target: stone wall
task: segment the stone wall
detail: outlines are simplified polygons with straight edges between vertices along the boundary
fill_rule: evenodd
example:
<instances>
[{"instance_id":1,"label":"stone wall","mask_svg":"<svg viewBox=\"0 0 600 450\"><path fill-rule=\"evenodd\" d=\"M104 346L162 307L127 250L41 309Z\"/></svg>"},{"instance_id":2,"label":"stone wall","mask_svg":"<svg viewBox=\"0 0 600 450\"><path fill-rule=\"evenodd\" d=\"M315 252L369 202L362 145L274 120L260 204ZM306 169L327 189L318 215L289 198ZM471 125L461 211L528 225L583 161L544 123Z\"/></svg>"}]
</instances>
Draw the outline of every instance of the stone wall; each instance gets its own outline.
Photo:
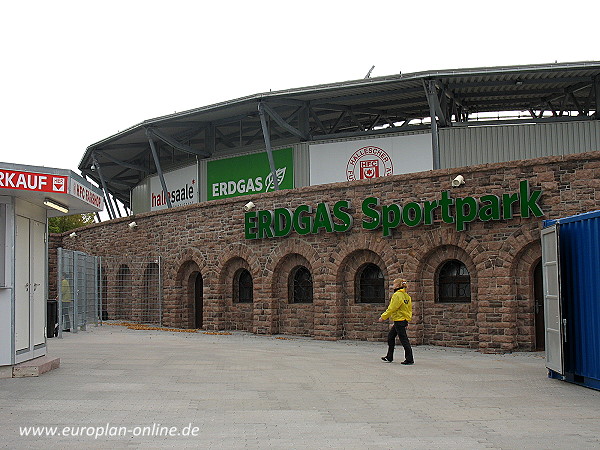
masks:
<instances>
[{"instance_id":1,"label":"stone wall","mask_svg":"<svg viewBox=\"0 0 600 450\"><path fill-rule=\"evenodd\" d=\"M121 256L125 262L128 256L161 256L163 271L163 325L177 327L194 327L194 301L191 279L200 273L202 279L203 328L211 330L243 329L262 334L287 334L311 336L318 339L384 340L389 326L376 321L387 305L356 302L356 273L366 263L376 264L384 274L386 295L390 294L391 281L398 276L407 277L414 304L414 318L408 329L414 343L475 348L488 353L535 349L533 290L533 272L541 257L539 238L543 219L553 219L598 209L600 205L600 151L583 154L434 171L320 186L220 200L95 224L78 230L77 237L61 236L63 247L98 255ZM513 219L469 222L465 231L457 231L454 225L443 222L437 212L433 224L411 227L401 224L385 238L380 230L363 230L361 204L366 197L378 197L382 205L439 200L441 191L450 191L452 198L519 192L519 183L528 180L531 190L543 190L539 203L544 213L544 218L521 218L518 206L513 207ZM315 206L321 202L350 201L354 225L347 232L299 235L295 232L284 238L245 239L243 205L251 199L261 211L284 207L294 210L300 203ZM454 259L461 261L468 269L471 281L471 302L455 304L438 302L437 277L442 263ZM289 275L298 264L307 267L313 277L314 303L289 303ZM234 302L233 276L240 267L249 270L253 278L254 301L251 305ZM115 281L119 266L106 267L108 284ZM450 188L450 182L458 173L464 176L465 184L457 188ZM133 220L139 225L133 230L126 225ZM132 273L133 279L141 279L143 274Z\"/></svg>"}]
</instances>

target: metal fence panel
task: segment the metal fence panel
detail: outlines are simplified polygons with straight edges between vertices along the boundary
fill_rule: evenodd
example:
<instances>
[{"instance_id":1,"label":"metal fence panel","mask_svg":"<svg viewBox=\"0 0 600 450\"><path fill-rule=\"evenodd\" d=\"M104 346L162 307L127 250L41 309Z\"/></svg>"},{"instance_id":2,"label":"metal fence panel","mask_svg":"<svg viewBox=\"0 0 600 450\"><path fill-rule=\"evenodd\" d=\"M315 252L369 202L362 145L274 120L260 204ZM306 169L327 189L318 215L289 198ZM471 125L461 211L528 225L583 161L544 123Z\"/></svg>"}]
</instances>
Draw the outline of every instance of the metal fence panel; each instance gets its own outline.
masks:
<instances>
[{"instance_id":1,"label":"metal fence panel","mask_svg":"<svg viewBox=\"0 0 600 450\"><path fill-rule=\"evenodd\" d=\"M102 292L103 317L108 320L121 320L136 323L162 325L163 317L162 284L162 269L160 257L126 257L104 256L100 258L101 274L102 279L99 284Z\"/></svg>"},{"instance_id":2,"label":"metal fence panel","mask_svg":"<svg viewBox=\"0 0 600 450\"><path fill-rule=\"evenodd\" d=\"M96 257L80 252L58 248L58 277L59 323L59 337L63 331L69 331L76 332L80 330L85 330L88 324L98 325L100 320L99 313L98 278L97 274L98 266Z\"/></svg>"},{"instance_id":3,"label":"metal fence panel","mask_svg":"<svg viewBox=\"0 0 600 450\"><path fill-rule=\"evenodd\" d=\"M99 257L76 251L59 248L58 255L59 338L64 330L74 332L85 330L88 325L97 325L105 320L121 320L136 323L162 325L163 317L162 284L162 269L160 257L123 257L109 256Z\"/></svg>"}]
</instances>

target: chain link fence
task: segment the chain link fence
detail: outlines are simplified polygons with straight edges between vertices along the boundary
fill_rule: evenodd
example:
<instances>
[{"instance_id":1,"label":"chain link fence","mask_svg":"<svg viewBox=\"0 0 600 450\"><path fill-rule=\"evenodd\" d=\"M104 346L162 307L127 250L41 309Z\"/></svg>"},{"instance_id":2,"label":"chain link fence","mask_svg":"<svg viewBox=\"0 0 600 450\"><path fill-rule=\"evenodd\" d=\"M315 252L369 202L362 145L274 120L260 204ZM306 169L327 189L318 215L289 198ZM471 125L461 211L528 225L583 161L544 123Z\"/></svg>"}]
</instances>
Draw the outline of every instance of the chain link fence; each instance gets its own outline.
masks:
<instances>
[{"instance_id":1,"label":"chain link fence","mask_svg":"<svg viewBox=\"0 0 600 450\"><path fill-rule=\"evenodd\" d=\"M162 275L161 258L127 257L101 257L89 255L82 252L59 248L57 254L59 337L64 331L74 332L85 330L88 325L97 325L106 320L117 320L143 324L162 325L163 312L162 291Z\"/></svg>"}]
</instances>

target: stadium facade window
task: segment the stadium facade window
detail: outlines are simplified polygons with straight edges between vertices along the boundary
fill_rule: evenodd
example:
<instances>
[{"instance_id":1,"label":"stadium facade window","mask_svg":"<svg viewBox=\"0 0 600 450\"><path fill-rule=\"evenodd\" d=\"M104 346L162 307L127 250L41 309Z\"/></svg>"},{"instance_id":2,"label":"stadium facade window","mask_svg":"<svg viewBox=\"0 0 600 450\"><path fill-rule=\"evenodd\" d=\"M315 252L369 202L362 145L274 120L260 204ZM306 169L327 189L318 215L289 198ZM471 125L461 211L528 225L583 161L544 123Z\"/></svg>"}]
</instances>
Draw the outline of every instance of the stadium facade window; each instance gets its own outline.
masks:
<instances>
[{"instance_id":1,"label":"stadium facade window","mask_svg":"<svg viewBox=\"0 0 600 450\"><path fill-rule=\"evenodd\" d=\"M240 303L253 303L253 282L252 277L250 273L247 269L241 269L236 272L234 279L234 301Z\"/></svg>"},{"instance_id":2,"label":"stadium facade window","mask_svg":"<svg viewBox=\"0 0 600 450\"><path fill-rule=\"evenodd\" d=\"M356 287L356 299L357 303L385 303L384 277L383 273L379 267L372 263L368 263L359 268L356 275L356 279L355 283Z\"/></svg>"},{"instance_id":3,"label":"stadium facade window","mask_svg":"<svg viewBox=\"0 0 600 450\"><path fill-rule=\"evenodd\" d=\"M313 282L311 273L305 266L296 266L290 273L288 287L289 285L289 299L290 303L313 303Z\"/></svg>"},{"instance_id":4,"label":"stadium facade window","mask_svg":"<svg viewBox=\"0 0 600 450\"><path fill-rule=\"evenodd\" d=\"M437 288L438 286L438 303L467 303L471 302L470 275L468 270L463 262L456 260L449 260L442 265L438 273Z\"/></svg>"}]
</instances>

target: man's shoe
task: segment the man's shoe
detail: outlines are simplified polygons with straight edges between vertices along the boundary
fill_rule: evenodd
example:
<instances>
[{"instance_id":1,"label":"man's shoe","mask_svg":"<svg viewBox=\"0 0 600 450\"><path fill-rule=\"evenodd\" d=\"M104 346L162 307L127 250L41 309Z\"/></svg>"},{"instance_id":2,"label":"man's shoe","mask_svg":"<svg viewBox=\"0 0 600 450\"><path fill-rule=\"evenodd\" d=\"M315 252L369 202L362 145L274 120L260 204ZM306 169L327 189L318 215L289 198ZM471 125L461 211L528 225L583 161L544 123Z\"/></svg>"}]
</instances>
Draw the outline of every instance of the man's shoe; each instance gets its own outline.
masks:
<instances>
[{"instance_id":1,"label":"man's shoe","mask_svg":"<svg viewBox=\"0 0 600 450\"><path fill-rule=\"evenodd\" d=\"M383 356L385 357L381 357L382 361L391 363L393 360L388 358L387 356Z\"/></svg>"},{"instance_id":2,"label":"man's shoe","mask_svg":"<svg viewBox=\"0 0 600 450\"><path fill-rule=\"evenodd\" d=\"M414 361L408 361L404 360L406 361L401 362L401 364L406 365L413 365L414 363Z\"/></svg>"}]
</instances>

